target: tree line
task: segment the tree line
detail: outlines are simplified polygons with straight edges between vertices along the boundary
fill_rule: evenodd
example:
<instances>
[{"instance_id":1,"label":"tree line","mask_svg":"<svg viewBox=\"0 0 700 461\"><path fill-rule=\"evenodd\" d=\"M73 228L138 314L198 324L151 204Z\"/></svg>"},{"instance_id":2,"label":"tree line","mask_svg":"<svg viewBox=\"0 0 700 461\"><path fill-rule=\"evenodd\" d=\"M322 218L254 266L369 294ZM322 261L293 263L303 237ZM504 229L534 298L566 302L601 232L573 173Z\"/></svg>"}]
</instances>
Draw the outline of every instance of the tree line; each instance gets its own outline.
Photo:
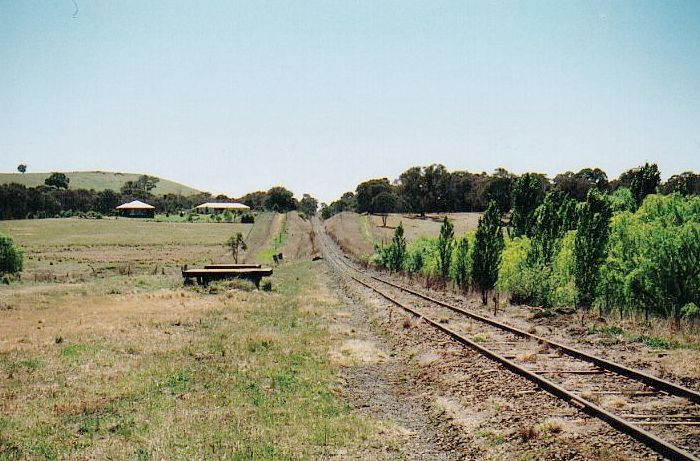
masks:
<instances>
[{"instance_id":1,"label":"tree line","mask_svg":"<svg viewBox=\"0 0 700 461\"><path fill-rule=\"evenodd\" d=\"M423 167L412 167L402 173L392 183L386 178L370 179L359 184L354 192L348 192L332 203L321 205L322 217L327 218L337 213L350 210L375 214L395 212L428 213L485 211L490 202L494 202L502 214L511 209L518 176L502 168L496 169L492 174L463 171L448 171L444 165L434 164ZM683 195L700 195L700 175L690 171L677 174L661 184L659 171L655 164L643 166L622 172L618 178L610 180L605 172L598 168L586 168L576 172L568 171L557 175L551 180L544 174L527 172L528 180L537 186L534 198L541 198L551 190L559 190L578 201L583 201L591 189L609 193L627 187L638 200L647 184L660 193L667 194L677 192ZM647 176L640 176L641 171Z\"/></svg>"},{"instance_id":2,"label":"tree line","mask_svg":"<svg viewBox=\"0 0 700 461\"><path fill-rule=\"evenodd\" d=\"M597 307L601 313L617 312L621 315L642 313L647 319L651 316L672 318L679 328L683 319L696 319L700 314L700 199L697 192L673 185L671 180L661 185L657 166L646 164L625 174L614 187L601 185L589 187L583 200L569 191L555 186L543 190L541 174L525 174L515 179L506 211L495 199L490 201L475 231L459 237L454 236L452 224L445 217L438 237L421 238L407 246L401 224L389 245L377 247L373 263L390 270L423 275L429 280L453 284L460 289L479 291L485 305L491 292L508 294L513 302L549 308L555 306ZM676 183L688 184L687 178L698 178L692 172Z\"/></svg>"},{"instance_id":3,"label":"tree line","mask_svg":"<svg viewBox=\"0 0 700 461\"><path fill-rule=\"evenodd\" d=\"M159 178L142 174L137 180L126 181L118 191L108 189L97 191L93 189L70 189L70 179L63 173L52 173L46 179L44 185L33 187L12 183L0 185L0 219L44 218L77 215L107 215L114 214L116 206L132 200L140 200L155 206L159 213L175 213L187 211L202 203L212 201L226 202L237 201L246 204L255 210L284 212L298 210L306 216L315 215L318 204L317 200L305 193L301 200L297 200L292 192L281 186L272 187L270 190L251 193L237 199L222 195L215 196L205 192L191 195L171 194L157 195L153 193Z\"/></svg>"}]
</instances>

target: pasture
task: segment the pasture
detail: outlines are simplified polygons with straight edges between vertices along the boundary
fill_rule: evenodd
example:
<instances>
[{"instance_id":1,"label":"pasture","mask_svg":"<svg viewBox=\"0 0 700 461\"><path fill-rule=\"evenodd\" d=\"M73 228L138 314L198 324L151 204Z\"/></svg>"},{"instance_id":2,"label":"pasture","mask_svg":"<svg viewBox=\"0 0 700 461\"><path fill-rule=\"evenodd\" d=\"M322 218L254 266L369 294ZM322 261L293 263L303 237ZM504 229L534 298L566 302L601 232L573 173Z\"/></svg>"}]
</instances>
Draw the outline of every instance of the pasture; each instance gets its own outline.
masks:
<instances>
[{"instance_id":1,"label":"pasture","mask_svg":"<svg viewBox=\"0 0 700 461\"><path fill-rule=\"evenodd\" d=\"M142 175L137 173L131 173L96 171L78 171L76 172L64 172L70 181L71 188L76 189L93 189L98 191L110 189L118 192L126 181L135 181ZM30 172L25 174L17 173L0 173L0 184L18 183L30 187L36 187L44 184L44 180L51 174L49 172L43 173L36 173ZM170 180L164 178L160 178L153 191L156 195L175 194L190 195L200 193L201 191L186 185Z\"/></svg>"},{"instance_id":2,"label":"pasture","mask_svg":"<svg viewBox=\"0 0 700 461\"><path fill-rule=\"evenodd\" d=\"M328 232L345 251L361 259L366 260L374 253L374 245L381 244L388 244L391 240L395 229L400 223L403 225L406 239L409 243L414 241L421 237L436 237L439 233L442 220L446 215L453 224L455 235L459 236L476 229L481 213L460 213L428 214L422 217L416 215L399 213L389 213L387 220L387 226L383 228L381 216L345 212L337 214L325 221L324 225Z\"/></svg>"},{"instance_id":3,"label":"pasture","mask_svg":"<svg viewBox=\"0 0 700 461\"><path fill-rule=\"evenodd\" d=\"M22 280L0 289L0 459L307 459L360 449L377 429L377 423L356 413L336 396L335 365L329 354L339 339L329 334L328 324L343 305L327 286L324 273L311 262L294 262L275 268L272 292L255 291L247 282L216 283L206 288L182 286L179 265L228 260L223 243L234 231L249 235L254 249L268 246L270 219L258 221L261 225L164 223L123 219L87 220L62 219L0 222L0 232L11 235L25 250L26 267Z\"/></svg>"}]
</instances>

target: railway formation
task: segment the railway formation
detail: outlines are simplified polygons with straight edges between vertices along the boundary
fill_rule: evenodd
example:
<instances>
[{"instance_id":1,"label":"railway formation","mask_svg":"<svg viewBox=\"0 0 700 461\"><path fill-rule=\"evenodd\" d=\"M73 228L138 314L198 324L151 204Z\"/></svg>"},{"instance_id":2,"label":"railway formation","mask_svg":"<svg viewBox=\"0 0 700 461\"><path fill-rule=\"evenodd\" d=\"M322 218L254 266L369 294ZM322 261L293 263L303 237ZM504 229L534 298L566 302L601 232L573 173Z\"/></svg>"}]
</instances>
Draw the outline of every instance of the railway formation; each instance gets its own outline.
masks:
<instances>
[{"instance_id":1,"label":"railway formation","mask_svg":"<svg viewBox=\"0 0 700 461\"><path fill-rule=\"evenodd\" d=\"M700 461L700 392L679 385L516 328L396 283L362 269L351 263L316 221L315 232L328 262L339 272L428 324L462 345L473 349L515 373L533 382L542 389L574 406L589 415L601 419L617 430L634 438L660 455L670 459ZM612 409L599 404L600 400L613 397L623 404Z\"/></svg>"}]
</instances>

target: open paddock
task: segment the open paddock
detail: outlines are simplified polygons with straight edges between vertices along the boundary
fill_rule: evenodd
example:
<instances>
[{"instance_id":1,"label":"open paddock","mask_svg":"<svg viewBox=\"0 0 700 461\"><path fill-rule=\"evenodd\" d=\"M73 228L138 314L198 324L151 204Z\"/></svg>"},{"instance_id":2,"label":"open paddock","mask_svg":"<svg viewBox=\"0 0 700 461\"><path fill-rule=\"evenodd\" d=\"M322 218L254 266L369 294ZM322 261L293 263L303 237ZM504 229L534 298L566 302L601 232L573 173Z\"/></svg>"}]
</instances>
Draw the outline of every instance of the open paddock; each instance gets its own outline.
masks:
<instances>
[{"instance_id":1,"label":"open paddock","mask_svg":"<svg viewBox=\"0 0 700 461\"><path fill-rule=\"evenodd\" d=\"M235 231L250 231L250 225L165 223L131 220L70 220L0 221L0 231L11 235L24 249L28 268L22 279L0 287L0 459L316 459L339 453L358 453L369 442L388 444L376 421L355 412L336 395L336 366L328 352L339 348L339 338L328 335L328 326L343 304L330 292L318 262L287 263L274 270L272 292L257 291L246 281L215 282L207 287L183 287L179 264L228 260L223 242ZM44 270L71 275L68 280L31 278ZM131 274L110 268L131 265ZM268 236L269 232L262 229L250 235Z\"/></svg>"}]
</instances>

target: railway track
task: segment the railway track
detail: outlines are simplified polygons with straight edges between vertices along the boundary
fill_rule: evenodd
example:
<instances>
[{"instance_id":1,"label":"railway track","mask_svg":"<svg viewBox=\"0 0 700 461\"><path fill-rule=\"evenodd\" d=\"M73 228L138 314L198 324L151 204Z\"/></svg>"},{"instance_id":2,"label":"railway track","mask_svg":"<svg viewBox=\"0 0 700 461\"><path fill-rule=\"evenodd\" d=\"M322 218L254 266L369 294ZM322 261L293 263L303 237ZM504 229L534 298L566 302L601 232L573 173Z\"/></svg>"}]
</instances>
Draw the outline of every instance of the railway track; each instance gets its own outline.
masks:
<instances>
[{"instance_id":1,"label":"railway track","mask_svg":"<svg viewBox=\"0 0 700 461\"><path fill-rule=\"evenodd\" d=\"M549 393L568 402L589 415L601 419L616 429L632 437L668 459L700 461L700 393L696 391L534 334L530 333L443 301L368 272L350 263L316 221L314 225L318 240L327 260L336 270L461 344L475 350L500 364L509 370L530 380Z\"/></svg>"}]
</instances>

